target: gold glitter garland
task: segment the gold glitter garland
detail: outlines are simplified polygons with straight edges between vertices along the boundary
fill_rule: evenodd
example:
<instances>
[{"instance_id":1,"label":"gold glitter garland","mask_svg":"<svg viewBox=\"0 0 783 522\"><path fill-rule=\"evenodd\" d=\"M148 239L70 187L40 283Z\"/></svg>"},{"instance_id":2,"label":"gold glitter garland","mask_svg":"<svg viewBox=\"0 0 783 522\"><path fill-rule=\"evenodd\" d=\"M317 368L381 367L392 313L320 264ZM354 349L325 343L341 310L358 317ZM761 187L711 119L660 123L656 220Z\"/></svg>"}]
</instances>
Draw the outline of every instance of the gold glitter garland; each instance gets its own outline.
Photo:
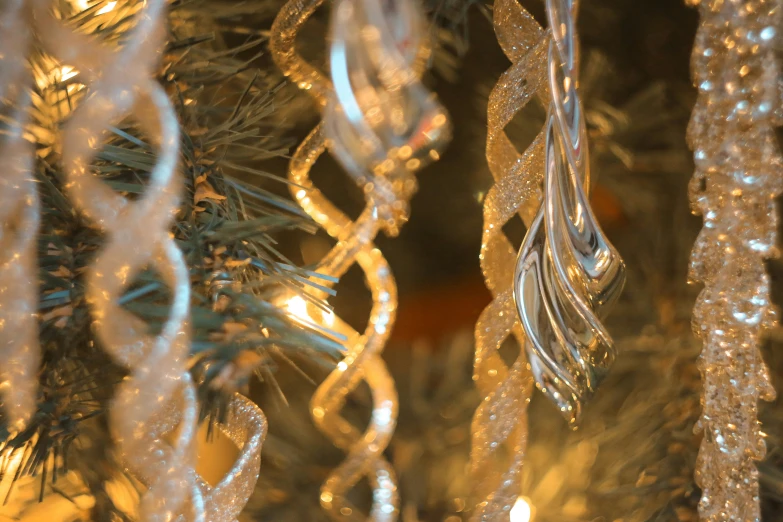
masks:
<instances>
[{"instance_id":1,"label":"gold glitter garland","mask_svg":"<svg viewBox=\"0 0 783 522\"><path fill-rule=\"evenodd\" d=\"M7 416L9 428L15 431L23 430L36 409L40 350L38 338L37 305L38 300L36 250L38 228L40 220L39 200L33 172L34 146L24 138L23 133L28 117L30 75L25 66L30 41L29 6L27 0L8 0L0 11L0 102L9 102L9 129L0 139L0 222L4 225L0 235L0 358L0 387L4 412Z\"/></svg>"},{"instance_id":2,"label":"gold glitter garland","mask_svg":"<svg viewBox=\"0 0 783 522\"><path fill-rule=\"evenodd\" d=\"M396 315L397 289L387 262L373 241L380 229L393 236L408 217L408 201L417 187L412 173L428 159L438 159L438 148L448 136L446 115L417 81L423 62L418 43L419 36L414 4L393 3L384 7L374 2L336 2L332 27L332 73L339 78L341 90L335 95L330 81L298 55L295 48L296 33L323 0L290 0L283 8L272 25L270 46L276 62L286 76L311 95L325 111L324 119L297 148L289 166L292 194L304 211L338 242L318 266L318 273L335 281L355 263L362 268L372 295L370 318L364 334L359 334L333 314L302 302L305 319L322 316L328 328L345 336L348 354L318 388L311 401L313 421L337 446L348 453L344 462L331 473L321 488L321 504L333 520L360 520L365 518L345 496L365 475L373 490L373 503L369 519L378 522L393 522L398 516L398 497L393 469L382 455L391 438L397 418L397 393L381 355ZM315 188L309 176L312 165L326 149L328 132L331 150L362 189L368 205L354 223ZM374 401L369 427L362 433L339 414L347 397L363 379L369 386ZM391 30L392 20L401 24Z\"/></svg>"},{"instance_id":3,"label":"gold glitter garland","mask_svg":"<svg viewBox=\"0 0 783 522\"><path fill-rule=\"evenodd\" d=\"M527 407L533 387L533 381L526 363L523 350L510 367L505 364L497 350L512 333L521 347L525 340L511 292L517 252L501 229L517 212L529 227L541 202L540 184L544 170L544 134L543 129L524 153L520 155L503 129L525 105L536 98L547 106L549 98L546 72L548 41L544 31L528 12L514 0L496 0L494 8L494 26L499 43L513 65L500 78L490 95L488 109L487 161L496 183L489 190L484 203L484 226L480 259L486 283L494 298L482 313L476 325L476 354L474 368L474 379L484 399L475 414L472 427L471 473L478 504L470 520L483 522L508 520L510 510L520 493L521 470L527 438Z\"/></svg>"},{"instance_id":4,"label":"gold glitter garland","mask_svg":"<svg viewBox=\"0 0 783 522\"><path fill-rule=\"evenodd\" d=\"M693 209L704 217L704 226L695 244L691 258L690 279L705 284L694 308L693 329L704 343L699 365L703 378L702 415L696 429L704 433L697 462L696 479L703 492L699 507L701 520L712 522L756 522L760 520L758 472L753 461L763 459L766 450L758 419L758 399L771 400L776 396L759 349L764 335L776 322L764 260L776 256L777 223L774 199L783 189L783 162L773 129L781 124L780 70L775 58L783 8L781 0L752 0L734 3L721 0L688 1L700 7L701 21L693 50L692 72L699 94L688 130L688 141L693 150L696 168L689 190Z\"/></svg>"}]
</instances>

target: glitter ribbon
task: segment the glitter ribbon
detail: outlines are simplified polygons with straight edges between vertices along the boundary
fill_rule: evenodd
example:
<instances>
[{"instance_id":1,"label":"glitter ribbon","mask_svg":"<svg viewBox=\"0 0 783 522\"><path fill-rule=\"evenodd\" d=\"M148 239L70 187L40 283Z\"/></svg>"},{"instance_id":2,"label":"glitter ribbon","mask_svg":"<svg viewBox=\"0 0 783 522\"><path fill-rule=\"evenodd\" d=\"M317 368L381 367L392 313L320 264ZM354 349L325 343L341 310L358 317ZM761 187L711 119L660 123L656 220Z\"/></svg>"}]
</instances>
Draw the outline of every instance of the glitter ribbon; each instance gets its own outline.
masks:
<instances>
[{"instance_id":1,"label":"glitter ribbon","mask_svg":"<svg viewBox=\"0 0 783 522\"><path fill-rule=\"evenodd\" d=\"M696 481L702 489L699 511L702 521L759 522L760 517L758 473L754 461L764 458L766 450L758 419L758 400L774 400L775 393L759 349L766 331L777 324L764 260L777 256L777 226L775 198L783 191L783 164L774 129L782 123L780 69L776 59L783 4L780 0L755 0L740 2L705 0L688 2L700 6L701 20L693 49L692 75L699 92L688 130L688 140L693 151L696 169L689 188L692 209L704 217L704 226L697 239L691 256L690 279L705 284L694 307L693 328L705 343L698 363L703 377L702 414L696 430L704 432L696 467Z\"/></svg>"},{"instance_id":2,"label":"glitter ribbon","mask_svg":"<svg viewBox=\"0 0 783 522\"><path fill-rule=\"evenodd\" d=\"M515 299L527 339L525 346L536 384L558 407L572 425L578 422L584 404L596 390L615 358L614 342L600 319L618 298L625 283L625 266L619 254L604 235L591 209L587 195L590 183L590 170L586 126L578 90L579 44L576 29L578 0L547 0L546 9L552 33L548 57L549 86L552 97L549 109L546 135L545 190L544 201L521 246L515 276Z\"/></svg>"},{"instance_id":3,"label":"glitter ribbon","mask_svg":"<svg viewBox=\"0 0 783 522\"><path fill-rule=\"evenodd\" d=\"M383 456L396 424L397 396L393 381L380 355L389 335L395 317L397 302L396 286L387 262L372 240L381 229L394 236L407 218L407 204L416 187L412 172L429 159L438 159L438 148L448 136L446 115L417 81L424 61L414 64L421 56L415 5L406 1L388 3L384 10L373 0L357 2L339 0L333 9L331 67L337 91L335 96L330 82L295 52L296 33L323 0L292 0L284 6L272 27L271 47L275 61L285 74L325 109L324 120L307 137L292 156L289 171L293 196L306 212L338 243L319 265L318 272L337 279L355 263L364 271L373 303L367 330L361 335L333 315L331 328L346 336L347 355L319 387L311 402L314 423L340 448L348 452L345 460L324 482L319 499L332 520L360 520L364 517L346 498L347 492L365 475L374 491L370 519L376 522L397 520L398 498L393 470ZM354 223L313 186L308 174L313 164L325 150L328 142L333 153L363 190L367 200L366 208ZM374 403L370 423L363 434L339 414L347 397L363 379L369 385Z\"/></svg>"},{"instance_id":4,"label":"glitter ribbon","mask_svg":"<svg viewBox=\"0 0 783 522\"><path fill-rule=\"evenodd\" d=\"M259 474L262 444L265 438L268 426L264 414L256 404L241 394L236 394L229 405L226 422L217 425L224 436L228 437L239 450L238 458L221 480L214 487L198 476L197 481L202 496L205 512L205 521L210 522L235 522L247 503L254 490ZM175 407L167 419L155 428L163 432L170 430L172 424L176 425L181 416L182 407ZM184 522L185 517L179 517L179 521Z\"/></svg>"},{"instance_id":5,"label":"glitter ribbon","mask_svg":"<svg viewBox=\"0 0 783 522\"><path fill-rule=\"evenodd\" d=\"M74 66L85 78L91 93L72 114L63 132L63 162L66 178L65 189L76 207L107 235L107 240L86 276L86 295L92 309L98 339L115 360L130 369L130 376L120 384L110 411L110 425L124 461L147 488L140 501L139 516L144 521L168 521L185 510L187 520L205 521L202 493L196 484L193 441L197 418L195 390L186 367L190 343L188 323L190 291L188 268L168 229L178 205L180 178L176 175L179 149L179 127L167 94L152 76L164 38L165 0L147 0L123 47L116 52L84 35L77 34L54 17L46 0L37 0L35 5L37 32L46 50L62 62ZM145 194L133 203L90 174L90 164L99 150L98 142L106 128L125 114L132 114L157 152ZM155 269L172 291L172 305L158 335L149 334L147 324L118 304L124 289L144 266ZM181 407L181 421L172 442L163 439L175 426L166 409L172 402Z\"/></svg>"},{"instance_id":6,"label":"glitter ribbon","mask_svg":"<svg viewBox=\"0 0 783 522\"><path fill-rule=\"evenodd\" d=\"M525 105L536 98L545 106L549 101L546 78L546 56L548 41L544 31L528 12L514 0L496 0L494 7L494 26L499 43L512 65L500 78L490 94L488 106L488 132L486 154L490 170L495 180L484 201L484 225L480 258L485 281L494 298L480 316L475 328L476 348L474 379L484 399L477 409L472 424L471 474L478 503L471 518L473 522L505 521L520 492L521 471L527 438L527 408L533 383L522 354L508 367L497 350L512 333L521 347L526 340L518 320L512 293L516 251L501 229L517 212L529 227L541 200L540 182L544 169L543 157L545 133L541 131L525 152L520 155L503 129Z\"/></svg>"},{"instance_id":7,"label":"glitter ribbon","mask_svg":"<svg viewBox=\"0 0 783 522\"><path fill-rule=\"evenodd\" d=\"M28 115L30 77L25 65L30 39L28 4L25 0L7 0L0 11L0 103L7 100L9 107L9 127L0 139L0 222L3 226L0 232L0 356L3 362L0 366L0 391L9 429L17 432L23 430L35 411L37 403L37 377L40 361L40 352L36 314L38 299L36 251L37 243L37 232L40 220L39 200L34 179L34 146L22 136Z\"/></svg>"}]
</instances>

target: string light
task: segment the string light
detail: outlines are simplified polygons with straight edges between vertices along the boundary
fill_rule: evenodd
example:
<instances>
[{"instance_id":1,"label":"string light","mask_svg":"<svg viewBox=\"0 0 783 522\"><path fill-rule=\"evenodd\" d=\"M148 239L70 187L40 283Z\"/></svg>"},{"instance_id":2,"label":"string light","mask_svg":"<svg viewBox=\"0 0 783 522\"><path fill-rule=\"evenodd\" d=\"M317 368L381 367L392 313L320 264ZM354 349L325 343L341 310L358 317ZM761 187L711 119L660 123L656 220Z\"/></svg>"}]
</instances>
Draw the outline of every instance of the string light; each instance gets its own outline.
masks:
<instances>
[{"instance_id":1,"label":"string light","mask_svg":"<svg viewBox=\"0 0 783 522\"><path fill-rule=\"evenodd\" d=\"M310 317L307 310L307 304L305 300L300 296L297 295L292 297L287 301L286 306L289 313L296 318L302 320L307 321L311 321Z\"/></svg>"},{"instance_id":2,"label":"string light","mask_svg":"<svg viewBox=\"0 0 783 522\"><path fill-rule=\"evenodd\" d=\"M533 512L528 500L520 495L509 513L509 522L531 522Z\"/></svg>"},{"instance_id":3,"label":"string light","mask_svg":"<svg viewBox=\"0 0 783 522\"><path fill-rule=\"evenodd\" d=\"M111 2L107 2L105 6L99 10L97 12L98 15L104 14L109 12L113 10L117 3L116 1L109 1Z\"/></svg>"},{"instance_id":4,"label":"string light","mask_svg":"<svg viewBox=\"0 0 783 522\"><path fill-rule=\"evenodd\" d=\"M87 10L90 6L90 0L73 0L72 4L77 10L82 11ZM110 1L95 13L98 15L105 14L112 11L116 7L117 3L116 1Z\"/></svg>"},{"instance_id":5,"label":"string light","mask_svg":"<svg viewBox=\"0 0 783 522\"><path fill-rule=\"evenodd\" d=\"M13 486L14 481L17 477L17 472L22 462L27 447L22 447L11 452L10 456L4 457L8 460L4 467L4 473L2 479L0 482L0 498L7 498L10 491Z\"/></svg>"},{"instance_id":6,"label":"string light","mask_svg":"<svg viewBox=\"0 0 783 522\"><path fill-rule=\"evenodd\" d=\"M317 323L322 324L327 327L334 327L335 315L332 310L320 310L321 321L315 321L308 311L308 302L298 294L289 298L286 302L285 309L295 318L304 322Z\"/></svg>"}]
</instances>

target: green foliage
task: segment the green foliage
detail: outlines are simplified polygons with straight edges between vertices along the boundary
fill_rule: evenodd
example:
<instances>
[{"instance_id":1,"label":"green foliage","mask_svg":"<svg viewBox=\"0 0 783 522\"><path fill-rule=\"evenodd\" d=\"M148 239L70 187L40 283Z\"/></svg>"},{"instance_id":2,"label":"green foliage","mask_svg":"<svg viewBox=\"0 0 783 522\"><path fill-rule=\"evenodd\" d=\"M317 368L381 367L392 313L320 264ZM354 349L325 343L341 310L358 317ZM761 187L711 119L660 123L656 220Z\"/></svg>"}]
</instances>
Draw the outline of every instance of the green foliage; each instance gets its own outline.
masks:
<instances>
[{"instance_id":1,"label":"green foliage","mask_svg":"<svg viewBox=\"0 0 783 522\"><path fill-rule=\"evenodd\" d=\"M276 235L295 229L313 233L315 225L288 199L277 194L285 180L265 170L263 161L286 154L290 143L286 97L279 91L280 77L256 67L265 37L246 23L271 8L269 2L221 2L213 0L181 0L170 5L171 38L161 64L160 79L170 95L182 126L181 169L185 182L183 201L172 231L190 267L192 290L192 371L198 380L203 419L222 420L228 398L255 373L272 382L278 364L293 364L291 357L303 353L330 363L342 346L291 317L280 305L284 299L319 281L316 273L293 265L276 247ZM58 141L61 125L81 97L89 94L76 75L36 50L29 60L37 80L30 133L38 148L37 173L44 212L39 245L41 289L40 303L42 356L40 408L24 433L5 434L2 455L25 451L18 475L38 474L43 483L68 469L77 469L97 501L93 520L121 517L103 487L123 468L116 460L106 418L114 387L126 373L106 356L93 332L89 310L84 299L83 276L104 239L80 217L63 192L64 179L59 164ZM109 130L94 167L95 174L115 190L133 200L143 193L148 173L156 161L153 151L130 116ZM110 45L121 44L123 33L134 24L139 3L120 0L112 10L101 0L76 15L64 0L58 7L70 24L84 32L97 35ZM138 275L122 299L122 305L143 319L153 333L167 316L169 293L155 272L145 271ZM10 459L0 459L0 473L9 472Z\"/></svg>"}]
</instances>

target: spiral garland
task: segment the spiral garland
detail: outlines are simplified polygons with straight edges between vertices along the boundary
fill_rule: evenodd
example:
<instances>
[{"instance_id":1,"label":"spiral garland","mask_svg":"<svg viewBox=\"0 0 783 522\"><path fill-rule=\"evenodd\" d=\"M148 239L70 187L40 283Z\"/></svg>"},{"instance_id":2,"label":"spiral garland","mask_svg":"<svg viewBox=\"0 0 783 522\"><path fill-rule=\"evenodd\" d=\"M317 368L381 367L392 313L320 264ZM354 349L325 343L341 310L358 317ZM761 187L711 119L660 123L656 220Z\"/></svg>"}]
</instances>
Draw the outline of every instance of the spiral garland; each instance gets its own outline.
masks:
<instances>
[{"instance_id":1,"label":"spiral garland","mask_svg":"<svg viewBox=\"0 0 783 522\"><path fill-rule=\"evenodd\" d=\"M187 266L168 229L177 208L180 181L177 174L179 127L165 90L154 80L154 69L164 37L165 0L148 0L139 13L139 19L122 48L115 52L75 32L54 17L47 0L37 0L34 6L38 37L48 52L81 72L92 92L72 114L64 129L62 152L67 194L87 218L108 234L106 243L86 276L86 295L92 309L97 335L105 349L120 363L131 370L130 377L121 383L110 410L110 426L123 458L130 469L148 488L140 500L139 515L143 521L168 521L185 511L187 520L205 521L203 499L195 479L193 439L197 418L195 391L185 364L189 353L188 320L190 291ZM90 163L98 152L101 135L118 118L132 113L156 150L157 160L150 173L147 191L139 201L130 201L90 174ZM123 290L146 265L158 271L173 293L169 315L158 335L149 334L145 323L118 304ZM167 414L172 405L181 411L180 427L172 443L162 437L175 427L173 416Z\"/></svg>"},{"instance_id":2,"label":"spiral garland","mask_svg":"<svg viewBox=\"0 0 783 522\"><path fill-rule=\"evenodd\" d=\"M499 79L490 94L488 106L488 131L486 154L490 170L495 180L484 201L484 225L480 259L485 281L494 298L480 315L475 328L476 348L473 378L484 399L477 409L472 422L471 477L478 503L470 519L475 522L505 521L520 492L521 471L527 438L527 407L532 391L532 380L527 370L525 356L521 355L508 367L497 350L512 333L521 347L526 342L516 314L513 295L513 279L516 251L501 229L517 213L529 227L541 200L539 185L543 171L544 131L540 133L526 151L520 154L504 131L505 127L526 104L537 98L542 103L548 103L545 62L548 40L542 28L516 0L496 0L494 6L494 26L498 41L512 65Z\"/></svg>"},{"instance_id":3,"label":"spiral garland","mask_svg":"<svg viewBox=\"0 0 783 522\"><path fill-rule=\"evenodd\" d=\"M585 121L578 91L579 46L576 28L578 0L547 0L547 13L552 35L549 47L548 72L551 94L546 135L546 168L544 202L520 249L515 278L515 296L520 317L527 337L526 350L537 386L555 403L571 424L578 423L584 403L592 396L614 360L615 352L611 336L601 322L601 318L620 295L625 281L625 266L619 254L604 235L591 209L587 194L590 183L590 165Z\"/></svg>"},{"instance_id":4,"label":"spiral garland","mask_svg":"<svg viewBox=\"0 0 783 522\"><path fill-rule=\"evenodd\" d=\"M763 459L766 449L758 417L758 400L774 400L775 393L759 348L766 331L777 324L764 260L777 256L777 226L775 198L783 191L783 162L774 130L783 123L779 66L775 54L780 44L782 2L778 0L755 0L737 3L709 0L689 2L699 6L701 19L692 55L692 76L699 93L688 130L688 139L694 155L696 169L689 188L692 208L703 216L704 224L691 255L690 279L704 284L693 311L693 328L704 344L699 363L703 381L702 414L696 430L704 432L696 467L696 481L702 489L699 511L701 520L712 522L724 521L753 522L761 520L758 473L754 461Z\"/></svg>"},{"instance_id":5,"label":"spiral garland","mask_svg":"<svg viewBox=\"0 0 783 522\"><path fill-rule=\"evenodd\" d=\"M396 285L387 262L372 240L380 230L394 236L408 217L408 201L416 187L413 173L427 161L439 158L439 149L448 137L448 122L444 111L426 92L418 80L423 61L420 20L414 4L407 0L380 5L376 0L335 2L332 21L331 67L334 85L295 52L296 33L323 0L290 0L274 21L270 45L276 62L286 76L311 95L324 110L324 120L306 138L293 155L288 172L293 195L302 208L338 243L320 263L317 272L338 280L355 262L364 271L373 304L366 332L359 334L335 317L333 328L346 336L347 355L318 388L311 401L313 420L335 445L348 453L344 462L331 473L321 488L320 501L332 520L363 520L361 512L345 498L348 491L365 475L373 490L373 503L369 519L377 522L397 520L398 497L393 469L382 455L396 426L397 396L394 383L380 355L393 325L397 303ZM354 223L314 187L308 172L328 146L366 195L367 206ZM339 414L346 399L363 379L369 386L374 400L370 423L363 434Z\"/></svg>"},{"instance_id":6,"label":"spiral garland","mask_svg":"<svg viewBox=\"0 0 783 522\"><path fill-rule=\"evenodd\" d=\"M0 368L0 387L4 411L9 429L17 432L24 429L36 409L37 393L37 375L40 359L37 317L38 300L36 251L37 235L40 218L39 199L34 180L34 147L22 136L28 117L29 94L28 87L31 79L25 65L30 40L29 5L26 0L10 0L0 10L0 103L5 103L10 110L9 127L0 140L0 162L2 173L0 180L0 221L3 225L0 231L0 356L3 362Z\"/></svg>"},{"instance_id":7,"label":"spiral garland","mask_svg":"<svg viewBox=\"0 0 783 522\"><path fill-rule=\"evenodd\" d=\"M224 476L214 487L197 475L196 479L202 495L206 522L235 522L247 503L254 490L259 474L262 444L265 438L268 426L265 416L258 406L245 396L237 393L229 405L229 413L225 423L217 426L220 430L239 450L238 458ZM154 429L164 431L170 430L171 421L162 419L162 424ZM182 412L181 408L173 412L170 418L179 419ZM180 517L179 521L184 522L185 517Z\"/></svg>"}]
</instances>

